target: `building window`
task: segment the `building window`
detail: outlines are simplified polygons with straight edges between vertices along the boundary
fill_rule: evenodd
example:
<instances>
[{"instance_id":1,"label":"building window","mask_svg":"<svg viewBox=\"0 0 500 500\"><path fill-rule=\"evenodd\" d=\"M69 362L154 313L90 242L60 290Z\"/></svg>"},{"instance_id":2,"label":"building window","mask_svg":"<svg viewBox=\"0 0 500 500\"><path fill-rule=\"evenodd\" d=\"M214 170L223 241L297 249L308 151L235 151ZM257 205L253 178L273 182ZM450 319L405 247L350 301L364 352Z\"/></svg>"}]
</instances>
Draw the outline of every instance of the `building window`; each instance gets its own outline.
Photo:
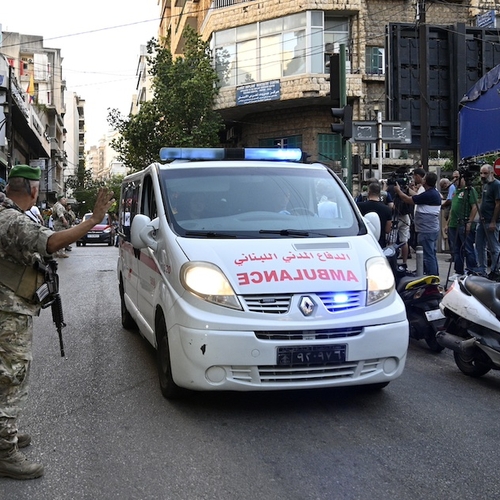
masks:
<instances>
[{"instance_id":1,"label":"building window","mask_svg":"<svg viewBox=\"0 0 500 500\"><path fill-rule=\"evenodd\" d=\"M324 162L341 160L342 156L342 143L341 145L342 137L338 134L318 134L318 160Z\"/></svg>"},{"instance_id":2,"label":"building window","mask_svg":"<svg viewBox=\"0 0 500 500\"><path fill-rule=\"evenodd\" d=\"M384 48L376 47L372 47L366 46L366 74L379 75L383 75L385 66L385 52Z\"/></svg>"},{"instance_id":3,"label":"building window","mask_svg":"<svg viewBox=\"0 0 500 500\"><path fill-rule=\"evenodd\" d=\"M349 37L349 18L324 17L323 11L307 11L288 16L214 32L212 42L217 73L221 87L241 85L248 83L268 81L284 77L308 73L321 74L328 73L325 64L332 52L338 49L340 42L347 45Z\"/></svg>"},{"instance_id":4,"label":"building window","mask_svg":"<svg viewBox=\"0 0 500 500\"><path fill-rule=\"evenodd\" d=\"M331 55L334 53L339 53L340 48L340 44L344 44L346 48L346 72L350 74L350 63L348 55L349 45L349 22L348 18L336 17L325 17L324 24L324 64L324 72L328 73L328 68L327 64Z\"/></svg>"},{"instance_id":5,"label":"building window","mask_svg":"<svg viewBox=\"0 0 500 500\"><path fill-rule=\"evenodd\" d=\"M294 136L278 137L262 139L259 140L259 147L282 148L302 148L302 135L296 135Z\"/></svg>"}]
</instances>

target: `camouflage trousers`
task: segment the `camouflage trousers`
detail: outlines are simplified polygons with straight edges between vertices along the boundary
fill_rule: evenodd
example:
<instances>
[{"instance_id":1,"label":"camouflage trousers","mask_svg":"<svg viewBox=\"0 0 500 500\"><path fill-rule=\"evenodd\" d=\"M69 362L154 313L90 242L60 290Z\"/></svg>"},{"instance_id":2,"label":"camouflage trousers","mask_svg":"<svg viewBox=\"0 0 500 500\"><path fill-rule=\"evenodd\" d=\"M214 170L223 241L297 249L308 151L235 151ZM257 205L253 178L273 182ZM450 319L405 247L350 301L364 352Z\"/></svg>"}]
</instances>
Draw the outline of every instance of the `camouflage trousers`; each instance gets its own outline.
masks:
<instances>
[{"instance_id":1,"label":"camouflage trousers","mask_svg":"<svg viewBox=\"0 0 500 500\"><path fill-rule=\"evenodd\" d=\"M0 453L13 449L17 442L17 422L26 401L28 393L28 383L30 363L32 358L32 345L33 323L32 316L0 311Z\"/></svg>"}]
</instances>

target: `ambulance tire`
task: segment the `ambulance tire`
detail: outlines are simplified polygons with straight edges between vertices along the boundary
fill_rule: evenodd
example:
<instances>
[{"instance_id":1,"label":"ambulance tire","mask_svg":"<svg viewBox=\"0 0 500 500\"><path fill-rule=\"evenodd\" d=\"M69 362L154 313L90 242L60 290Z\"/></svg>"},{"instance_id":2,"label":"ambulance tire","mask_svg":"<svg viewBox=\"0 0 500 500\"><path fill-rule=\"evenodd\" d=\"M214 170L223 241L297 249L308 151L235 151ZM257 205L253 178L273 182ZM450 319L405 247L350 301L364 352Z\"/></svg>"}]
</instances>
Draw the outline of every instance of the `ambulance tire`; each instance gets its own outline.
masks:
<instances>
[{"instance_id":1,"label":"ambulance tire","mask_svg":"<svg viewBox=\"0 0 500 500\"><path fill-rule=\"evenodd\" d=\"M163 396L167 399L177 399L183 396L186 391L181 388L174 382L171 369L171 361L166 323L163 314L160 313L157 317L155 330L157 343L157 350L156 354L157 358L157 368L159 377L160 389Z\"/></svg>"},{"instance_id":2,"label":"ambulance tire","mask_svg":"<svg viewBox=\"0 0 500 500\"><path fill-rule=\"evenodd\" d=\"M122 327L127 330L133 331L138 329L137 325L135 321L130 314L126 306L124 299L124 292L123 281L124 280L120 279L119 290L121 310L121 319Z\"/></svg>"}]
</instances>

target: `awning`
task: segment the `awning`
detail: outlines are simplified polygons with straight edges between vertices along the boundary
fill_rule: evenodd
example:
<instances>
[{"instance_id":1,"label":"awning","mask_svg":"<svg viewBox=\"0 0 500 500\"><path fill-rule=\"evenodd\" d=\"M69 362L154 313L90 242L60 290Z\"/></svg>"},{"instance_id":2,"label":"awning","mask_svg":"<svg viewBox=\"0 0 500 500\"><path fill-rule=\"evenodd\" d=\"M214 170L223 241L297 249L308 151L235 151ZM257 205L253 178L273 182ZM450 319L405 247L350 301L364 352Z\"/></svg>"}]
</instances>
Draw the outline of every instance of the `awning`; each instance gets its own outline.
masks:
<instances>
[{"instance_id":1,"label":"awning","mask_svg":"<svg viewBox=\"0 0 500 500\"><path fill-rule=\"evenodd\" d=\"M497 65L479 80L464 96L460 102L459 119L460 141L460 153L462 160L472 157L495 152L500 150L500 65Z\"/></svg>"}]
</instances>

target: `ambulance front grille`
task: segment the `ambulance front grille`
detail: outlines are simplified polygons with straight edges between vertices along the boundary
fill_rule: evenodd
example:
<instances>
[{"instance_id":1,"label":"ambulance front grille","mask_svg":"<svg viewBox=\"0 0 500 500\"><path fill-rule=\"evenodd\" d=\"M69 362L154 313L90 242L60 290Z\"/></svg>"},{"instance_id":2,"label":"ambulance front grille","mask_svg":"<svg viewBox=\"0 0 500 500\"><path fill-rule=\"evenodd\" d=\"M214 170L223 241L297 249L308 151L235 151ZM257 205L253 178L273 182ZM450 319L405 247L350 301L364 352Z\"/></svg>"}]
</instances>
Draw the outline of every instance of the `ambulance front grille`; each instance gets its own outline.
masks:
<instances>
[{"instance_id":1,"label":"ambulance front grille","mask_svg":"<svg viewBox=\"0 0 500 500\"><path fill-rule=\"evenodd\" d=\"M292 340L303 341L347 338L359 335L363 332L363 327L354 327L348 328L344 328L313 330L290 330L268 331L255 331L255 335L258 339L263 340L285 341Z\"/></svg>"},{"instance_id":2,"label":"ambulance front grille","mask_svg":"<svg viewBox=\"0 0 500 500\"><path fill-rule=\"evenodd\" d=\"M249 311L254 312L276 314L283 314L288 312L290 304L292 298L292 294L284 294L282 295L248 295L242 296L243 300L244 300Z\"/></svg>"},{"instance_id":3,"label":"ambulance front grille","mask_svg":"<svg viewBox=\"0 0 500 500\"><path fill-rule=\"evenodd\" d=\"M340 293L328 292L306 293L298 295L305 295L309 296L314 300L320 301L330 313L334 313L358 308L365 306L365 292L361 291L350 291ZM260 295L244 295L240 297L244 302L250 312L274 314L286 314L289 310L293 294L270 295L264 294Z\"/></svg>"},{"instance_id":4,"label":"ambulance front grille","mask_svg":"<svg viewBox=\"0 0 500 500\"><path fill-rule=\"evenodd\" d=\"M238 382L255 385L261 385L272 384L276 386L282 385L306 383L310 382L333 381L347 380L352 381L358 378L363 378L380 370L380 359L373 359L371 360L347 362L339 364L328 364L313 366L305 366L287 367L279 366L260 366L256 367L234 366L231 367L231 378Z\"/></svg>"}]
</instances>

